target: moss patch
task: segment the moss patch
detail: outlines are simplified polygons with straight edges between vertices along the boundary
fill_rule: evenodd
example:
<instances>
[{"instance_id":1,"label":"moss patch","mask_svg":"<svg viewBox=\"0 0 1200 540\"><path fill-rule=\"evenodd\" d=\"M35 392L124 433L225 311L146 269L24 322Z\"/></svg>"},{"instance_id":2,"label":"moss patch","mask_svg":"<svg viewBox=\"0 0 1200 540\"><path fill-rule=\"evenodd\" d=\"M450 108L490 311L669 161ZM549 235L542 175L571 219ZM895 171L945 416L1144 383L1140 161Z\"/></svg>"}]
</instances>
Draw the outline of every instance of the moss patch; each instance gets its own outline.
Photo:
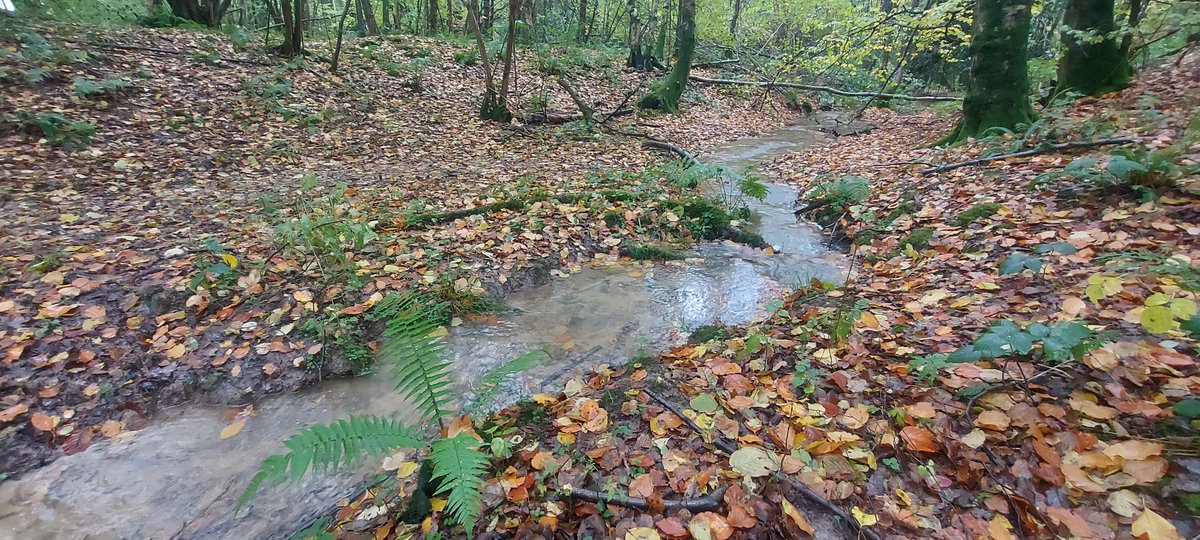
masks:
<instances>
[{"instance_id":1,"label":"moss patch","mask_svg":"<svg viewBox=\"0 0 1200 540\"><path fill-rule=\"evenodd\" d=\"M1000 209L1001 205L994 203L979 203L960 213L955 218L956 224L960 227L966 227L979 220L987 218L993 215Z\"/></svg>"}]
</instances>

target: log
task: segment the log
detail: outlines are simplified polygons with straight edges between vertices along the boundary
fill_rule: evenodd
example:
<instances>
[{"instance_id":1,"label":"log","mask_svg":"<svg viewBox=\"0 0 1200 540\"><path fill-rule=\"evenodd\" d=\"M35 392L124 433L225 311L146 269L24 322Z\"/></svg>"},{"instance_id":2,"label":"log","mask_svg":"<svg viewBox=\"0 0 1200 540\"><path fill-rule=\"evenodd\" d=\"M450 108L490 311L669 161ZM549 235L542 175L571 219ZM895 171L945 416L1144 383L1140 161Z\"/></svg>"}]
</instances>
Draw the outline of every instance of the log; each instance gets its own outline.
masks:
<instances>
[{"instance_id":1,"label":"log","mask_svg":"<svg viewBox=\"0 0 1200 540\"><path fill-rule=\"evenodd\" d=\"M557 84L564 89L575 103L579 109L584 120L591 122L595 110L585 102L574 87L563 77L557 77Z\"/></svg>"},{"instance_id":2,"label":"log","mask_svg":"<svg viewBox=\"0 0 1200 540\"><path fill-rule=\"evenodd\" d=\"M696 63L691 66L693 69L697 69L720 66L722 65L733 64L740 62L742 60L739 58L735 58L731 59L727 59L715 61L707 62Z\"/></svg>"},{"instance_id":3,"label":"log","mask_svg":"<svg viewBox=\"0 0 1200 540\"><path fill-rule=\"evenodd\" d=\"M897 99L915 101L960 101L962 97L952 96L913 96L898 94L875 92L859 92L842 90L826 86L786 82L749 81L745 80L711 78L694 75L690 75L689 80L702 83L721 85L737 85L772 88L780 87L825 92L847 97Z\"/></svg>"},{"instance_id":4,"label":"log","mask_svg":"<svg viewBox=\"0 0 1200 540\"><path fill-rule=\"evenodd\" d=\"M1112 137L1114 138L1101 139L1093 141L1078 141L1049 145L1044 145L1034 148L1016 152L979 158L922 169L918 172L923 175L929 175L965 167L973 166L1016 157L1025 157L1043 154L1057 151L1096 147L1100 146L1124 144L1136 142L1140 139L1136 137Z\"/></svg>"}]
</instances>

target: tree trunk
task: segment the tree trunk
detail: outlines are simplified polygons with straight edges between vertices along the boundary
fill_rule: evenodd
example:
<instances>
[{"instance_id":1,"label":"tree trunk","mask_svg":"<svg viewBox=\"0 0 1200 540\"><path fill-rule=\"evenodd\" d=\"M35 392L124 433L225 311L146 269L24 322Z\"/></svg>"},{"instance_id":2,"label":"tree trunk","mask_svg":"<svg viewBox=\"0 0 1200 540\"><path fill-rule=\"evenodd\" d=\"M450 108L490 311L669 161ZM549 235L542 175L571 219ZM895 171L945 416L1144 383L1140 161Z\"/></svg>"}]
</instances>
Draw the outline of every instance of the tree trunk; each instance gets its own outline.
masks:
<instances>
[{"instance_id":1,"label":"tree trunk","mask_svg":"<svg viewBox=\"0 0 1200 540\"><path fill-rule=\"evenodd\" d=\"M1121 55L1129 59L1129 51L1133 46L1133 29L1137 27L1138 23L1142 22L1142 10L1146 8L1146 0L1129 0L1129 18L1128 22L1129 32L1125 37L1121 38Z\"/></svg>"},{"instance_id":2,"label":"tree trunk","mask_svg":"<svg viewBox=\"0 0 1200 540\"><path fill-rule=\"evenodd\" d=\"M479 24L481 31L488 32L492 27L495 15L495 7L494 0L483 0L483 8L482 19L479 18L479 12L476 13L477 20L475 21Z\"/></svg>"},{"instance_id":3,"label":"tree trunk","mask_svg":"<svg viewBox=\"0 0 1200 540\"><path fill-rule=\"evenodd\" d=\"M1029 99L1029 81L1027 69L1027 50L1033 0L976 0L970 48L971 63L968 88L963 105L963 118L955 129L940 142L952 143L976 136L993 127L1012 129L1018 125L1031 123L1034 116Z\"/></svg>"},{"instance_id":4,"label":"tree trunk","mask_svg":"<svg viewBox=\"0 0 1200 540\"><path fill-rule=\"evenodd\" d=\"M426 18L427 30L428 34L432 35L437 32L438 22L438 0L427 0Z\"/></svg>"},{"instance_id":5,"label":"tree trunk","mask_svg":"<svg viewBox=\"0 0 1200 540\"><path fill-rule=\"evenodd\" d=\"M1067 0L1063 21L1065 27L1061 35L1064 51L1058 66L1058 85L1055 92L1074 91L1087 95L1095 95L1123 88L1129 84L1131 72L1127 57L1121 52L1118 42L1112 34L1116 28L1114 20L1114 0ZM1073 31L1097 36L1100 41L1078 39L1072 35Z\"/></svg>"},{"instance_id":6,"label":"tree trunk","mask_svg":"<svg viewBox=\"0 0 1200 540\"><path fill-rule=\"evenodd\" d=\"M730 30L731 42L736 45L736 35L740 14L742 7L742 0L734 0L733 11L730 24Z\"/></svg>"},{"instance_id":7,"label":"tree trunk","mask_svg":"<svg viewBox=\"0 0 1200 540\"><path fill-rule=\"evenodd\" d=\"M454 0L446 0L446 9L447 7L446 16L446 22L447 30L450 34L454 32Z\"/></svg>"},{"instance_id":8,"label":"tree trunk","mask_svg":"<svg viewBox=\"0 0 1200 540\"><path fill-rule=\"evenodd\" d=\"M587 0L579 0L579 5L577 21L576 43L586 43L588 34L587 29L588 18L587 17Z\"/></svg>"},{"instance_id":9,"label":"tree trunk","mask_svg":"<svg viewBox=\"0 0 1200 540\"><path fill-rule=\"evenodd\" d=\"M168 2L174 15L213 28L219 28L223 17L231 4L231 0L169 0Z\"/></svg>"},{"instance_id":10,"label":"tree trunk","mask_svg":"<svg viewBox=\"0 0 1200 540\"><path fill-rule=\"evenodd\" d=\"M364 16L366 27L366 33L373 36L381 34L379 28L374 12L373 7L370 0L358 0L360 8Z\"/></svg>"},{"instance_id":11,"label":"tree trunk","mask_svg":"<svg viewBox=\"0 0 1200 540\"><path fill-rule=\"evenodd\" d=\"M628 0L629 18L630 23L629 28L629 42L630 52L627 65L636 69L645 70L648 64L644 56L644 49L642 45L642 34L641 21L638 13L636 0Z\"/></svg>"},{"instance_id":12,"label":"tree trunk","mask_svg":"<svg viewBox=\"0 0 1200 540\"><path fill-rule=\"evenodd\" d=\"M680 0L679 7L680 18L677 33L677 53L674 65L670 74L638 103L641 108L652 108L674 113L679 111L679 101L688 80L695 47L696 15L696 5L695 0Z\"/></svg>"},{"instance_id":13,"label":"tree trunk","mask_svg":"<svg viewBox=\"0 0 1200 540\"><path fill-rule=\"evenodd\" d=\"M335 49L331 59L330 68L330 73L336 73L339 65L339 60L342 47L346 19L348 18L351 3L350 0L346 0L338 25Z\"/></svg>"}]
</instances>

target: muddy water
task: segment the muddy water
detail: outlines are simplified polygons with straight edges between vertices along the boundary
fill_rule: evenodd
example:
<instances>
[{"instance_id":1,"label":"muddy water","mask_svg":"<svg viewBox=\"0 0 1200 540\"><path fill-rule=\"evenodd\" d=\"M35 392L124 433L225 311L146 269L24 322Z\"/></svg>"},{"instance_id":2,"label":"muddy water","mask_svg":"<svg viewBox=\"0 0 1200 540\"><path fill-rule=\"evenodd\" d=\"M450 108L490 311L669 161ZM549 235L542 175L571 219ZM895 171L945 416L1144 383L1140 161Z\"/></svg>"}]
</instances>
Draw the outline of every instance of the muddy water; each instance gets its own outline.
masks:
<instances>
[{"instance_id":1,"label":"muddy water","mask_svg":"<svg viewBox=\"0 0 1200 540\"><path fill-rule=\"evenodd\" d=\"M377 467L330 477L318 477L263 492L240 513L233 512L236 498L262 459L283 449L279 442L303 426L355 414L409 415L410 408L393 393L382 375L326 383L312 390L267 398L238 434L222 441L218 436L227 423L220 410L197 405L163 412L145 429L125 434L0 485L0 539L135 538L278 538L297 530L331 502L354 491ZM757 215L752 224L779 253L772 253L723 242L697 246L692 259L660 264L600 261L569 277L514 294L505 301L512 310L487 323L468 323L451 330L450 342L466 397L474 380L509 359L534 349L546 349L552 358L504 383L496 400L502 405L534 392L559 390L565 381L599 364L618 365L639 354L654 352L683 341L692 330L704 324L740 324L761 315L764 302L813 277L840 282L846 275L844 258L823 248L818 231L791 215L796 193L785 186L771 186L768 200L750 205ZM823 136L805 127L792 127L761 137L739 141L711 152L704 159L734 169L743 169L773 154L818 142Z\"/></svg>"}]
</instances>

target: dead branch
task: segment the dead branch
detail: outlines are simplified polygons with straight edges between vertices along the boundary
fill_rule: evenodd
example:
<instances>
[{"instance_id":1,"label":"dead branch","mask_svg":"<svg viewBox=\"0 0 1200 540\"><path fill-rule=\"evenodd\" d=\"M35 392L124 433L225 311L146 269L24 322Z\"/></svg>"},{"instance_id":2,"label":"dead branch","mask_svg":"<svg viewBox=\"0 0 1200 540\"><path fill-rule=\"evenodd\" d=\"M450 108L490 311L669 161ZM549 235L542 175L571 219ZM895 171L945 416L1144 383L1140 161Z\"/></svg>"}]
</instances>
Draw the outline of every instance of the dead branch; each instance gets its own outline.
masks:
<instances>
[{"instance_id":1,"label":"dead branch","mask_svg":"<svg viewBox=\"0 0 1200 540\"><path fill-rule=\"evenodd\" d=\"M803 495L808 500L832 513L841 519L862 536L868 540L881 540L880 536L872 530L863 527L845 511L832 502L813 491L801 482L779 471L775 471L773 475L776 479L786 484ZM658 394L647 389L643 389L642 391L679 418L698 434L706 433L691 419L686 416L674 405ZM714 437L713 444L719 450L731 456L737 449L736 445L718 433Z\"/></svg>"},{"instance_id":2,"label":"dead branch","mask_svg":"<svg viewBox=\"0 0 1200 540\"><path fill-rule=\"evenodd\" d=\"M731 59L727 59L709 62L704 62L693 64L691 67L694 69L713 67L730 64L736 64L742 60L739 58L735 58Z\"/></svg>"},{"instance_id":3,"label":"dead branch","mask_svg":"<svg viewBox=\"0 0 1200 540\"><path fill-rule=\"evenodd\" d=\"M570 488L567 493L569 497L591 502L598 502L646 511L655 510L659 511L680 510L686 509L692 512L713 511L720 509L724 494L729 486L722 486L705 496L694 499L668 500L661 500L661 507L658 507L655 503L644 498L619 495L613 495L591 490L576 488Z\"/></svg>"},{"instance_id":4,"label":"dead branch","mask_svg":"<svg viewBox=\"0 0 1200 540\"><path fill-rule=\"evenodd\" d=\"M693 166L698 165L702 163L693 155L678 146L666 141L646 137L642 143L643 147L664 150L672 153Z\"/></svg>"},{"instance_id":5,"label":"dead branch","mask_svg":"<svg viewBox=\"0 0 1200 540\"><path fill-rule=\"evenodd\" d=\"M831 93L837 95L849 97L896 99L915 101L957 101L963 98L955 96L913 96L898 94L875 92L859 92L842 90L826 86L786 82L751 81L744 80L711 78L694 75L690 75L689 80L702 83L722 85L737 85L772 88L776 87L791 88Z\"/></svg>"},{"instance_id":6,"label":"dead branch","mask_svg":"<svg viewBox=\"0 0 1200 540\"><path fill-rule=\"evenodd\" d=\"M584 120L591 122L595 110L585 102L580 96L576 89L563 77L557 77L557 84L566 91L579 109Z\"/></svg>"},{"instance_id":7,"label":"dead branch","mask_svg":"<svg viewBox=\"0 0 1200 540\"><path fill-rule=\"evenodd\" d=\"M1016 157L1026 157L1064 150L1087 148L1109 145L1116 145L1136 142L1140 139L1136 137L1115 137L1090 141L1076 141L1058 144L1048 145L1011 153L996 155L922 169L918 171L923 175L930 175L965 167L974 166Z\"/></svg>"}]
</instances>

